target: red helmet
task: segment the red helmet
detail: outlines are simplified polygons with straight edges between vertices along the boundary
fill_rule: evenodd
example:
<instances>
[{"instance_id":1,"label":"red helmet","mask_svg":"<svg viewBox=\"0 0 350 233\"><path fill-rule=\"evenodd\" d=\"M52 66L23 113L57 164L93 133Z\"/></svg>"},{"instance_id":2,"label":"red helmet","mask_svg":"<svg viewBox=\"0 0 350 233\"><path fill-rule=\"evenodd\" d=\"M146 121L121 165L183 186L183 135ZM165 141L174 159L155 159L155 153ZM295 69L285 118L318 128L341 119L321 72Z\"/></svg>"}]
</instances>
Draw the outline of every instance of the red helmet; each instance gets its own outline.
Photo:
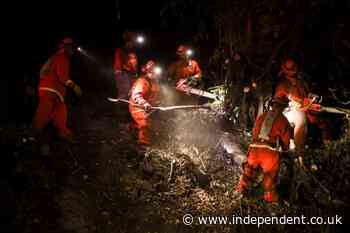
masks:
<instances>
[{"instance_id":1,"label":"red helmet","mask_svg":"<svg viewBox=\"0 0 350 233\"><path fill-rule=\"evenodd\" d=\"M142 73L148 73L153 71L155 66L155 62L153 60L149 60L145 65L143 65L141 69Z\"/></svg>"},{"instance_id":2,"label":"red helmet","mask_svg":"<svg viewBox=\"0 0 350 233\"><path fill-rule=\"evenodd\" d=\"M74 43L72 39L73 38L67 37L65 38L61 41L61 42L59 46L59 48L62 48L66 45L73 45Z\"/></svg>"}]
</instances>

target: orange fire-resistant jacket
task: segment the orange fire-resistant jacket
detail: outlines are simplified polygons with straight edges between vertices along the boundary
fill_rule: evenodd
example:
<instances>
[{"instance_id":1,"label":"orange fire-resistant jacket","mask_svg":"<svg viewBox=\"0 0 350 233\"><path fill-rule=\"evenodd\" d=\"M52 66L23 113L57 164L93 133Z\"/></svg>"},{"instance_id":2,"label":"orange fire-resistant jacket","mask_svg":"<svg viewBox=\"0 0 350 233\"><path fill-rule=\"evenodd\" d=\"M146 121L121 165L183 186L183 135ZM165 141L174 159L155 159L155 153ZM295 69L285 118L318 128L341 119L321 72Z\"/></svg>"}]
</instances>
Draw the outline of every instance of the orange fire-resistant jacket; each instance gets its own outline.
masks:
<instances>
[{"instance_id":1,"label":"orange fire-resistant jacket","mask_svg":"<svg viewBox=\"0 0 350 233\"><path fill-rule=\"evenodd\" d=\"M305 82L297 78L293 79L290 79L283 77L278 83L276 87L274 98L287 97L290 101L294 101L300 105L300 107L304 106L306 102L308 102L307 96L308 94L308 88Z\"/></svg>"},{"instance_id":2,"label":"orange fire-resistant jacket","mask_svg":"<svg viewBox=\"0 0 350 233\"><path fill-rule=\"evenodd\" d=\"M287 150L289 149L289 145L291 133L290 125L288 121L284 116L282 113L278 113L274 118L270 132L268 135L269 136L269 140L267 140L266 144L271 145L276 145L278 140L280 145L281 145L283 150ZM263 123L266 118L269 112L265 112L257 118L254 129L253 130L253 143L257 143L261 142L259 136Z\"/></svg>"},{"instance_id":3,"label":"orange fire-resistant jacket","mask_svg":"<svg viewBox=\"0 0 350 233\"><path fill-rule=\"evenodd\" d=\"M136 72L137 70L137 63L136 63L130 60L130 54L134 54L131 52L129 52L122 48L117 48L115 52L114 61L114 70L117 71L121 71Z\"/></svg>"},{"instance_id":4,"label":"orange fire-resistant jacket","mask_svg":"<svg viewBox=\"0 0 350 233\"><path fill-rule=\"evenodd\" d=\"M155 82L149 79L144 76L142 76L138 79L137 79L133 86L131 90L130 98L130 102L134 104L143 105L146 103L153 105L156 103L160 89L158 83Z\"/></svg>"},{"instance_id":5,"label":"orange fire-resistant jacket","mask_svg":"<svg viewBox=\"0 0 350 233\"><path fill-rule=\"evenodd\" d=\"M192 59L188 61L180 60L176 62L171 65L170 66L168 70L168 76L173 79L177 82L182 79L183 79L187 78L191 76L196 76L197 81L200 81L202 77L202 72L197 61L196 61Z\"/></svg>"},{"instance_id":6,"label":"orange fire-resistant jacket","mask_svg":"<svg viewBox=\"0 0 350 233\"><path fill-rule=\"evenodd\" d=\"M65 83L69 80L70 65L70 61L69 56L65 52L63 48L51 57L49 59L43 66L40 71L39 93L39 95L41 91L49 91L55 93L63 103L64 100L66 89Z\"/></svg>"}]
</instances>

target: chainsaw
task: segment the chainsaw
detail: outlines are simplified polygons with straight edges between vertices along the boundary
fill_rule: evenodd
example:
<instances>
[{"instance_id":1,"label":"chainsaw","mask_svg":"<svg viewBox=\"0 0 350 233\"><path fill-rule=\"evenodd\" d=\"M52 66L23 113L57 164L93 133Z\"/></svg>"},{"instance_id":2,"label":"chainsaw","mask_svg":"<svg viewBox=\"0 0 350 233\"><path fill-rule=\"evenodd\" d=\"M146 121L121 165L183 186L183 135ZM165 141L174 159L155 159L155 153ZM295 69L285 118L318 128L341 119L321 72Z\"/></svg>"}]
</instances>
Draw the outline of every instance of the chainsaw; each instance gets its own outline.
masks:
<instances>
[{"instance_id":1,"label":"chainsaw","mask_svg":"<svg viewBox=\"0 0 350 233\"><path fill-rule=\"evenodd\" d=\"M182 92L189 94L191 94L204 97L207 98L217 101L223 101L223 96L221 96L199 89L191 87L190 82L186 79L182 79L178 81L176 85L176 89Z\"/></svg>"}]
</instances>

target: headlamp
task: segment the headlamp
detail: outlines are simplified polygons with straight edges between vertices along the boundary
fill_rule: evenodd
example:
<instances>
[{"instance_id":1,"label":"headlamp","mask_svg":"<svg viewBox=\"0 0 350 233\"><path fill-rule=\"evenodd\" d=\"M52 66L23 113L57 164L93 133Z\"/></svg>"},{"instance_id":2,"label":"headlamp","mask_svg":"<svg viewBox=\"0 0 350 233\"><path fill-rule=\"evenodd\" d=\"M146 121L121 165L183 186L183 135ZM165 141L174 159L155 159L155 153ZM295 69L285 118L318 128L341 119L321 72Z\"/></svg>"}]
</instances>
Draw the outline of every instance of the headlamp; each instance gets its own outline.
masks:
<instances>
[{"instance_id":1,"label":"headlamp","mask_svg":"<svg viewBox=\"0 0 350 233\"><path fill-rule=\"evenodd\" d=\"M145 39L142 35L138 35L136 38L136 42L140 44L143 44L145 40Z\"/></svg>"},{"instance_id":2,"label":"headlamp","mask_svg":"<svg viewBox=\"0 0 350 233\"><path fill-rule=\"evenodd\" d=\"M154 67L154 72L156 75L160 75L162 72L162 71L161 67L157 66Z\"/></svg>"},{"instance_id":3,"label":"headlamp","mask_svg":"<svg viewBox=\"0 0 350 233\"><path fill-rule=\"evenodd\" d=\"M191 49L187 49L189 50L186 50L186 55L188 56L192 56L193 55L193 51Z\"/></svg>"}]
</instances>

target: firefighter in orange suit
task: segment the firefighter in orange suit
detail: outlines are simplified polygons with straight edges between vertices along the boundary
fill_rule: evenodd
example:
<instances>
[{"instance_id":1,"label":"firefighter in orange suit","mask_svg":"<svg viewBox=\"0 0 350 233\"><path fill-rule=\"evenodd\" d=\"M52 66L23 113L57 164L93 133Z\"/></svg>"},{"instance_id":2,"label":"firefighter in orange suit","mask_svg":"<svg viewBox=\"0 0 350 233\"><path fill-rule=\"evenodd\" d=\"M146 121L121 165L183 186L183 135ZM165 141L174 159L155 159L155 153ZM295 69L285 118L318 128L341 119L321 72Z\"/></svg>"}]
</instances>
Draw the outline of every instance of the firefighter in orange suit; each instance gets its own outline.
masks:
<instances>
[{"instance_id":1,"label":"firefighter in orange suit","mask_svg":"<svg viewBox=\"0 0 350 233\"><path fill-rule=\"evenodd\" d=\"M65 38L59 46L59 50L52 56L48 60L43 66L40 71L40 78L38 91L39 101L33 120L33 128L39 132L41 132L48 123L52 122L57 129L61 139L71 140L72 135L67 126L67 109L65 103L65 99L66 87L71 88L79 97L82 93L80 87L71 80L69 75L70 69L70 59L74 51L73 40L70 38Z\"/></svg>"},{"instance_id":2,"label":"firefighter in orange suit","mask_svg":"<svg viewBox=\"0 0 350 233\"><path fill-rule=\"evenodd\" d=\"M291 130L288 120L283 116L283 110L288 104L288 99L276 98L273 101L271 110L262 114L257 118L253 132L253 142L250 144L248 152L247 161L243 166L243 173L238 184L237 191L243 193L249 188L251 180L252 182L255 175L255 171L258 167L262 168L264 178L263 182L264 192L264 200L267 202L274 202L278 201L278 195L275 189L275 187L279 170L280 160L280 151L283 150L285 151L289 149Z\"/></svg>"},{"instance_id":3,"label":"firefighter in orange suit","mask_svg":"<svg viewBox=\"0 0 350 233\"><path fill-rule=\"evenodd\" d=\"M299 162L303 165L304 152L307 133L307 123L309 122L318 126L322 131L322 136L324 141L329 140L329 134L326 122L317 115L317 113L312 110L316 95L310 93L306 84L303 80L298 77L298 71L297 66L292 59L288 58L282 64L280 73L282 76L276 87L274 98L285 97L289 99L289 106L285 109L284 114L288 120L294 127L294 138L296 154L298 155Z\"/></svg>"},{"instance_id":4,"label":"firefighter in orange suit","mask_svg":"<svg viewBox=\"0 0 350 233\"><path fill-rule=\"evenodd\" d=\"M123 39L125 40L125 44L123 48L118 48L115 50L114 63L114 67L115 79L117 87L118 97L124 99L128 98L128 94L132 85L135 80L137 76L138 66L138 62L137 57L134 51L133 51L136 45L134 38L135 37L134 33L128 32L123 33Z\"/></svg>"},{"instance_id":5,"label":"firefighter in orange suit","mask_svg":"<svg viewBox=\"0 0 350 233\"><path fill-rule=\"evenodd\" d=\"M191 59L192 51L183 45L180 45L177 49L176 53L178 57L178 60L169 66L167 73L168 78L175 82L177 88L181 88L181 85L186 83L187 84L192 86L196 86L201 80L202 76L202 72L197 61L193 59Z\"/></svg>"},{"instance_id":6,"label":"firefighter in orange suit","mask_svg":"<svg viewBox=\"0 0 350 233\"><path fill-rule=\"evenodd\" d=\"M129 110L132 117L137 124L138 132L138 143L141 145L150 145L151 143L150 135L151 123L150 115L152 106L158 101L158 97L160 88L157 82L158 73L154 61L148 61L142 68L142 75L138 78L134 84L131 89L130 98Z\"/></svg>"},{"instance_id":7,"label":"firefighter in orange suit","mask_svg":"<svg viewBox=\"0 0 350 233\"><path fill-rule=\"evenodd\" d=\"M275 91L274 98L287 97L290 101L289 105L287 109L284 113L288 120L294 127L294 138L296 153L301 159L304 157L304 151L305 143L307 132L307 119L306 112L301 109L304 105L304 100L306 100L308 95L308 87L304 81L297 77L297 66L292 59L286 59L282 64L280 73L282 76L280 80L277 84Z\"/></svg>"}]
</instances>

